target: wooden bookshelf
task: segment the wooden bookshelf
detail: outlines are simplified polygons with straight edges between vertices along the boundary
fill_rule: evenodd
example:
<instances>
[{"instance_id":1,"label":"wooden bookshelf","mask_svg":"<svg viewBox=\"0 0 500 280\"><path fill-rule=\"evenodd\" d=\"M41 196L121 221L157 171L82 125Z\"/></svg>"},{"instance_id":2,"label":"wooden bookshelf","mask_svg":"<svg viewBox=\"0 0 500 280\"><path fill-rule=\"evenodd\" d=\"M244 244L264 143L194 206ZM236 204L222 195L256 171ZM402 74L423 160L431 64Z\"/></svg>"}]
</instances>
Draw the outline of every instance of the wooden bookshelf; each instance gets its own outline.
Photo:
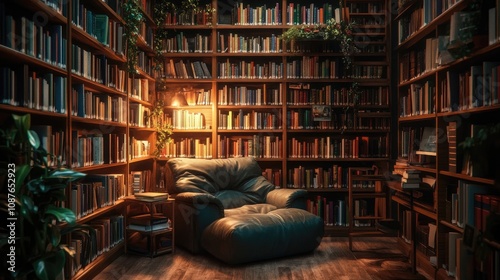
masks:
<instances>
[{"instance_id":1,"label":"wooden bookshelf","mask_svg":"<svg viewBox=\"0 0 500 280\"><path fill-rule=\"evenodd\" d=\"M128 175L132 170L152 170L154 161L149 151L140 151L144 154L128 156L133 150L129 144L133 139L154 143L154 131L148 124L132 125L130 121L132 104L138 104L148 109L152 108L155 85L152 73L141 71L139 76L129 76L125 70L126 57L122 36L125 23L121 16L121 6L124 1L80 1L81 6L72 1L21 0L16 2L10 1L1 4L0 19L7 25L16 27L11 34L2 33L0 44L1 68L2 74L1 117L3 121L11 114L32 114L32 125L40 126L52 135L45 135L55 143L48 148L60 157L64 166L88 174L87 178L81 182L75 183L66 191L67 207L80 214L77 223L91 225L96 228L98 235L102 233L100 229L108 220L119 221L108 229L123 233L124 226L123 221L124 210L122 197L130 194ZM65 279L86 279L94 276L124 251L123 237L118 234L112 244L101 243L104 247L89 253L91 259L87 265L75 267L69 262L65 269ZM98 174L121 174L113 188L103 184L98 186L89 176ZM140 79L152 84L139 96L132 94L133 79ZM86 197L92 197L91 192L97 192L97 188L101 188L96 201L76 202L87 191ZM78 241L78 236L67 236L63 241L73 247ZM104 20L110 25L103 23L90 24L91 20ZM101 34L95 28L103 26L109 28ZM104 188L110 197L104 202L102 198ZM85 19L75 16L79 14L86 14ZM93 190L84 184L93 184ZM144 49L148 44L139 42ZM75 57L76 51L81 56Z\"/></svg>"},{"instance_id":2,"label":"wooden bookshelf","mask_svg":"<svg viewBox=\"0 0 500 280\"><path fill-rule=\"evenodd\" d=\"M316 208L315 201L318 197L337 202L341 200L347 203L347 177L341 182L337 182L338 187L318 186L297 178L303 178L315 170L321 172L321 176L333 176L327 169L357 166L370 167L374 163L382 166L387 165L390 153L391 108L390 103L390 58L388 45L390 41L388 6L385 1L344 1L344 7L350 9L350 20L357 22L355 38L365 38L359 44L360 51L353 54L353 68L356 72L327 77L317 73L308 74L304 69L292 74L292 64L335 61L339 72L342 67L342 52L316 47L329 45L329 41L313 40L295 49L280 38L281 34L289 28L306 22L306 18L298 20L296 3L286 0L279 0L272 3L267 2L245 3L239 7L227 7L215 0L202 2L218 9L208 24L173 24L173 15L166 16L172 22L159 26L169 32L165 42L164 68L157 92L158 98L166 101L178 92L189 95L193 92L210 91L210 104L199 104L193 102L188 106L175 107L166 105L165 112L174 124L176 111L182 110L189 118L195 113L202 114L206 125L195 129L174 125L173 140L165 152L166 157L222 158L253 155L274 184L283 188L295 188L306 187L311 193L309 205ZM261 9L265 3L268 15L274 15L272 23L252 23L238 17L244 9ZM185 68L198 61L206 65L210 72L210 78L195 79L180 72L175 66ZM300 124L312 116L312 105L323 105L331 109L331 121L309 121L306 127ZM299 4L305 9L331 6L333 10L340 7L338 2L313 1ZM347 91L355 81L359 86L359 103L355 109ZM347 233L346 218L343 226L335 226L326 221L328 228L345 229L339 232ZM267 72L260 74L251 72L259 67L265 68ZM341 155L341 148L349 149L352 145L356 149ZM328 104L312 98L331 98ZM325 209L310 208L318 214ZM380 73L367 76L368 72L376 70ZM246 74L246 64L253 68ZM293 18L288 13L292 10L296 11ZM204 40L210 41L199 48L197 44L203 44ZM359 152L358 147L363 145L367 146ZM299 153L296 148L309 151ZM256 120L267 119L265 124ZM338 146L337 151L333 151L334 144ZM235 75L234 69L241 70ZM275 3L279 6L279 10L275 9ZM194 142L201 144L198 148Z\"/></svg>"},{"instance_id":3,"label":"wooden bookshelf","mask_svg":"<svg viewBox=\"0 0 500 280\"><path fill-rule=\"evenodd\" d=\"M424 224L431 224L437 227L434 256L417 257L416 266L438 279L451 279L447 272L449 261L449 246L459 246L466 235L466 223L478 230L484 230L482 221L490 210L486 208L487 202L474 205L474 197L467 192L475 192L479 200L498 193L493 172L477 173L485 168L476 168L476 173L471 173L466 164L468 161L460 144L482 125L494 125L500 123L496 82L497 76L490 85L491 70L496 67L496 58L498 54L498 31L490 22L498 22L498 14L490 11L499 9L499 1L493 1L480 5L477 24L478 31L474 33L474 46L466 56L454 52L453 45L468 33L458 21L458 15L468 18L471 14L473 1L394 1L398 8L392 19L395 55L397 59L394 64L396 71L394 86L397 92L398 112L398 150L395 168L408 168L418 170L422 176L434 177L435 183L431 203L416 198L413 209L416 213L416 219L413 226ZM457 255L463 265L456 267L464 269L462 278L471 278L467 271L474 271L474 277L494 278L491 271L483 271L477 266L471 270L464 268L471 262L478 261L470 254L471 249L466 247ZM422 136L422 127L431 127L434 131L433 136L436 140L436 149L419 152ZM391 198L397 205L399 218L410 208L408 201L397 195ZM493 141L489 148L474 152L487 160L489 154L499 152ZM448 245L449 234L459 234L459 244ZM482 214L472 218L465 211L475 211ZM459 195L461 202L456 209L453 201ZM465 213L459 219L454 215L459 212ZM393 190L400 191L392 184Z\"/></svg>"}]
</instances>

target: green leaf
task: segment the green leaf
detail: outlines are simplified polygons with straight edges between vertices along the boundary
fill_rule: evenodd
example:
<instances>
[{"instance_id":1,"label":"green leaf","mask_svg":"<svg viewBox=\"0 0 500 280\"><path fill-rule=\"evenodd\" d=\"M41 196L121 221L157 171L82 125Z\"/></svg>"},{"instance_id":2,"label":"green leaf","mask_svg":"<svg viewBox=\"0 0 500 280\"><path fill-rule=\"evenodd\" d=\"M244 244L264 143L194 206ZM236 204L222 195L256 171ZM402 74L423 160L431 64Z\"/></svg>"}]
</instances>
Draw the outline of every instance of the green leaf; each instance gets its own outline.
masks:
<instances>
[{"instance_id":1,"label":"green leaf","mask_svg":"<svg viewBox=\"0 0 500 280\"><path fill-rule=\"evenodd\" d=\"M15 171L16 177L16 183L15 181L16 189L16 196L19 196L21 193L24 182L30 172L30 166L26 164L22 165L16 166L16 173Z\"/></svg>"},{"instance_id":2,"label":"green leaf","mask_svg":"<svg viewBox=\"0 0 500 280\"><path fill-rule=\"evenodd\" d=\"M29 129L31 125L31 116L30 114L20 115L13 114L12 116L16 127L18 129L22 136L22 139L24 139L24 137Z\"/></svg>"},{"instance_id":3,"label":"green leaf","mask_svg":"<svg viewBox=\"0 0 500 280\"><path fill-rule=\"evenodd\" d=\"M64 250L58 250L57 252L49 253L47 257L42 258L38 259L33 262L33 266L35 273L39 279L44 280L52 280L57 278L60 274L65 264L66 259Z\"/></svg>"},{"instance_id":4,"label":"green leaf","mask_svg":"<svg viewBox=\"0 0 500 280\"><path fill-rule=\"evenodd\" d=\"M54 216L57 220L58 222L62 222L65 221L71 224L75 222L76 221L76 217L72 210L71 210L67 208L58 207L53 205L48 205L45 214Z\"/></svg>"},{"instance_id":5,"label":"green leaf","mask_svg":"<svg viewBox=\"0 0 500 280\"><path fill-rule=\"evenodd\" d=\"M61 241L61 234L59 226L55 226L49 223L49 224L46 225L50 228L50 238L52 246L57 247L58 247Z\"/></svg>"},{"instance_id":6,"label":"green leaf","mask_svg":"<svg viewBox=\"0 0 500 280\"><path fill-rule=\"evenodd\" d=\"M21 195L20 212L24 219L31 224L34 224L34 221L32 219L32 214L37 214L39 208L34 203L31 197L25 195Z\"/></svg>"},{"instance_id":7,"label":"green leaf","mask_svg":"<svg viewBox=\"0 0 500 280\"><path fill-rule=\"evenodd\" d=\"M27 132L28 140L30 144L35 150L39 148L40 146L40 140L37 133L36 132L32 130L28 130Z\"/></svg>"}]
</instances>

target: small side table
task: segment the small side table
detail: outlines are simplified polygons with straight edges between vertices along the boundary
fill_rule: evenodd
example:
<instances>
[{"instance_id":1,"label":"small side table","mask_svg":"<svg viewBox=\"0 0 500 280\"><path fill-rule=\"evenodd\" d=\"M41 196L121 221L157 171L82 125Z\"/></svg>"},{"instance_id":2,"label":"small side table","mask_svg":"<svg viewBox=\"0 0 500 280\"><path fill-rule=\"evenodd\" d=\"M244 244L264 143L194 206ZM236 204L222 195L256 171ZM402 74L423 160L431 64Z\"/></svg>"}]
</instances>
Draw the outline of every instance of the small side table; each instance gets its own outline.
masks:
<instances>
[{"instance_id":1,"label":"small side table","mask_svg":"<svg viewBox=\"0 0 500 280\"><path fill-rule=\"evenodd\" d=\"M175 252L175 239L174 222L175 218L174 209L175 199L171 198L154 201L147 201L135 198L133 195L125 198L126 208L125 227L126 235L126 241L125 252L135 253L144 256L155 257L162 254ZM147 207L148 211L141 214L147 214L151 215L151 218L156 217L159 215L167 217L170 222L170 226L166 228L154 230L131 229L130 226L131 211L130 207L138 204Z\"/></svg>"}]
</instances>

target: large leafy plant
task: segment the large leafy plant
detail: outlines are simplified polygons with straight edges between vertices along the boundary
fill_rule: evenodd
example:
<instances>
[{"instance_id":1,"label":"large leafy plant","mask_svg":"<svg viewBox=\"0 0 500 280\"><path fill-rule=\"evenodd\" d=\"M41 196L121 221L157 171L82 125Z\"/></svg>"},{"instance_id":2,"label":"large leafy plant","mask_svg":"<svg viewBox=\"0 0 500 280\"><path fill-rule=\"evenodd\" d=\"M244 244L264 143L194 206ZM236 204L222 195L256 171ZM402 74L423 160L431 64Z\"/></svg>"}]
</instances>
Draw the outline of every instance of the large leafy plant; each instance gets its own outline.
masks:
<instances>
[{"instance_id":1,"label":"large leafy plant","mask_svg":"<svg viewBox=\"0 0 500 280\"><path fill-rule=\"evenodd\" d=\"M350 22L340 21L338 23L334 18L330 19L324 24L293 26L288 29L282 34L282 38L287 42L294 40L329 40L338 42L342 53L345 64L345 67L350 68L351 64L352 64L351 57L358 50L354 42L352 29L354 24Z\"/></svg>"},{"instance_id":2,"label":"large leafy plant","mask_svg":"<svg viewBox=\"0 0 500 280\"><path fill-rule=\"evenodd\" d=\"M3 256L9 253L15 253L15 263L2 262L5 270L11 278L34 279L55 279L61 274L66 262L66 256L74 256L74 250L62 243L64 235L76 230L83 230L89 235L94 234L92 229L83 225L76 224L76 216L71 210L63 207L65 199L65 190L70 182L77 180L85 176L85 174L62 167L56 157L50 154L40 146L40 141L36 132L30 130L31 119L29 115L12 115L13 122L11 126L0 131L0 153L2 153L0 176L3 186L0 190L3 202L0 211L10 217L14 226L9 228L9 232L0 234L0 246ZM56 167L50 167L47 163L48 157L56 161Z\"/></svg>"}]
</instances>

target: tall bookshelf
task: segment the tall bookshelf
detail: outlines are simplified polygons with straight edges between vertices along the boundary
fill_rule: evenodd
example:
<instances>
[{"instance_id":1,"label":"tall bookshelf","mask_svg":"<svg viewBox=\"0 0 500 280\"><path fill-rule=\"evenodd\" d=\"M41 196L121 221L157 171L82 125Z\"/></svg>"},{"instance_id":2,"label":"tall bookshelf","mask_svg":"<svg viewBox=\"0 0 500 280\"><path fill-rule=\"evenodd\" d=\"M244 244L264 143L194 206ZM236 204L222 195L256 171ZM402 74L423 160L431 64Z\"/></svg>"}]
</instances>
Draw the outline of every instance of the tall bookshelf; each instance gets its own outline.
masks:
<instances>
[{"instance_id":1,"label":"tall bookshelf","mask_svg":"<svg viewBox=\"0 0 500 280\"><path fill-rule=\"evenodd\" d=\"M392 20L395 40L393 48L397 57L395 81L398 105L398 151L394 171L401 174L407 169L417 170L423 181L431 182L431 191L416 191L420 195L411 206L407 196L398 183L391 184L395 191L392 201L397 203L397 215L402 224L401 247L405 252L415 251L415 266L438 279L453 279L458 274L461 279L494 279L498 273L498 266L493 265L498 259L498 246L493 243L485 246L493 250L482 260L474 256L473 246L469 246L469 241L476 239L474 233L484 231L490 203L498 192L498 180L493 171L499 168L489 154L498 154L498 142L492 141L488 148L474 151L471 159L466 156L467 152L459 145L468 137L478 137L477 133L482 127L500 124L498 98L497 65L496 58L499 53L498 34L499 26L499 1L480 1L476 16L477 22L472 25L477 31L472 31L474 47L469 49L460 48L461 42L466 42L474 17L474 1L425 1L393 1L393 6L397 8ZM489 167L480 166L481 162L489 162Z\"/></svg>"},{"instance_id":2,"label":"tall bookshelf","mask_svg":"<svg viewBox=\"0 0 500 280\"><path fill-rule=\"evenodd\" d=\"M390 152L390 107L388 7L385 1L344 1L345 20L356 22L354 38L360 51L353 55L352 73L344 71L342 55L334 43L323 41L310 41L292 45L280 39L283 32L294 26L321 24L313 14L330 9L333 17L335 8L341 8L338 2L316 1L274 1L241 2L236 6L213 0L199 2L204 8L208 3L217 10L211 17L192 17L208 19L208 21L175 18L173 14L167 16L164 24L158 27L167 30L168 38L164 42L163 70L156 94L167 103L178 93L185 95L189 105L180 107L167 105L165 109L166 117L173 119L173 139L160 162L171 157L221 158L245 156L255 156L262 168L264 175L277 186L284 188L306 188L310 193L310 210L324 217L328 234L347 235L348 228L346 207L348 199L347 172L348 167L371 167L374 163L387 169ZM339 208L339 202L344 214L342 221L326 221L326 207ZM330 111L325 120L313 120L313 106ZM200 126L193 127L180 123L178 117L203 120ZM358 83L359 102L352 101L350 90L353 83ZM322 71L306 71L308 65L326 65ZM202 72L197 64L206 64L209 73ZM344 180L334 183L332 179L335 175ZM329 18L322 18L324 24Z\"/></svg>"},{"instance_id":3,"label":"tall bookshelf","mask_svg":"<svg viewBox=\"0 0 500 280\"><path fill-rule=\"evenodd\" d=\"M76 262L68 262L64 272L68 279L84 279L93 277L124 250L123 234L124 204L122 198L131 193L128 176L131 171L153 169L153 161L145 141L153 141L154 132L134 110L138 107L148 110L153 106L147 90L137 95L136 91L146 81L154 91L154 83L150 73L130 77L126 70L125 46L122 40L125 23L122 17L122 1L55 1L25 0L19 1L3 1L0 5L0 18L4 24L1 31L0 48L2 78L1 121L7 120L11 114L31 114L33 129L37 131L46 150L57 155L62 165L87 174L83 180L73 184L66 190L67 206L75 212L78 224L87 224L93 227L100 241L90 252L82 252L82 245L86 242L85 237L73 233L62 241L74 248L79 256ZM95 200L81 203L82 197L91 197L95 193Z\"/></svg>"}]
</instances>

